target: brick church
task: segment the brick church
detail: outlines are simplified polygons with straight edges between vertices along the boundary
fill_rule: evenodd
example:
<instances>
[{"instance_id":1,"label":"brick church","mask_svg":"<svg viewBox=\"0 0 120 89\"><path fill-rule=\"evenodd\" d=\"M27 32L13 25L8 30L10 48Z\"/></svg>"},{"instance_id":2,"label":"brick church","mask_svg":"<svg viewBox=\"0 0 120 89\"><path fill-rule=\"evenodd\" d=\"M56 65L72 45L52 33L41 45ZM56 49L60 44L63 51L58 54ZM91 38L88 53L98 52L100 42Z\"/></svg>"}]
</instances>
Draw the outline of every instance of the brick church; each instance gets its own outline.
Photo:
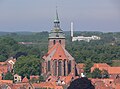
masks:
<instances>
[{"instance_id":1,"label":"brick church","mask_svg":"<svg viewBox=\"0 0 120 89\"><path fill-rule=\"evenodd\" d=\"M62 29L60 27L60 22L59 20L57 10L56 13L56 19L54 21L54 27L49 34L48 42L49 41L48 47L48 51L43 57L44 61L42 65L42 75L46 76L47 79L50 76L57 76L55 77L62 76L67 76L72 75L70 76L75 76L81 73L79 73L79 68L78 70L77 65L74 58L73 58L65 48L66 44L65 46L65 34L64 34Z\"/></svg>"}]
</instances>

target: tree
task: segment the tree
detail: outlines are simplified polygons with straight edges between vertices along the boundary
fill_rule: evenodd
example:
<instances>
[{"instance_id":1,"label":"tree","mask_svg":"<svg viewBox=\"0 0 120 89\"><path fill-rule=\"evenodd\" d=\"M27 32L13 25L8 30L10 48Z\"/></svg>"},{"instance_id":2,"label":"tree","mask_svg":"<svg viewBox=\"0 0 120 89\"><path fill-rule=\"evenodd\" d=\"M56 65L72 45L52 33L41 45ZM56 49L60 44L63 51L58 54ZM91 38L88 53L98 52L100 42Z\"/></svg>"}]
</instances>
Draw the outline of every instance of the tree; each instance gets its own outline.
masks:
<instances>
[{"instance_id":1,"label":"tree","mask_svg":"<svg viewBox=\"0 0 120 89\"><path fill-rule=\"evenodd\" d=\"M40 76L39 79L40 82L44 82L44 77L42 76Z\"/></svg>"},{"instance_id":2,"label":"tree","mask_svg":"<svg viewBox=\"0 0 120 89\"><path fill-rule=\"evenodd\" d=\"M107 70L103 70L101 71L102 77L103 78L109 78L109 74Z\"/></svg>"},{"instance_id":3,"label":"tree","mask_svg":"<svg viewBox=\"0 0 120 89\"><path fill-rule=\"evenodd\" d=\"M92 73L92 78L102 78L102 74L101 73L102 71L97 68L96 67Z\"/></svg>"},{"instance_id":4,"label":"tree","mask_svg":"<svg viewBox=\"0 0 120 89\"><path fill-rule=\"evenodd\" d=\"M85 62L85 66L84 71L85 72L87 77L91 77L91 68L93 65L93 61L92 63L91 59L87 59Z\"/></svg>"},{"instance_id":5,"label":"tree","mask_svg":"<svg viewBox=\"0 0 120 89\"><path fill-rule=\"evenodd\" d=\"M33 78L30 80L32 83L45 82L44 79L44 77L43 76L39 76L39 78Z\"/></svg>"},{"instance_id":6,"label":"tree","mask_svg":"<svg viewBox=\"0 0 120 89\"><path fill-rule=\"evenodd\" d=\"M95 88L92 84L90 80L87 79L89 78L83 77L82 78L74 79L76 80L72 81L70 85L67 89L95 89Z\"/></svg>"},{"instance_id":7,"label":"tree","mask_svg":"<svg viewBox=\"0 0 120 89\"><path fill-rule=\"evenodd\" d=\"M8 72L4 77L4 80L13 80L13 76L12 73Z\"/></svg>"},{"instance_id":8,"label":"tree","mask_svg":"<svg viewBox=\"0 0 120 89\"><path fill-rule=\"evenodd\" d=\"M39 59L34 56L21 56L21 58L20 56L15 64L14 69L14 71L15 73L20 75L24 77L26 76L29 77L31 75L40 75L41 74L41 70L40 67L41 69L41 64L40 59Z\"/></svg>"}]
</instances>

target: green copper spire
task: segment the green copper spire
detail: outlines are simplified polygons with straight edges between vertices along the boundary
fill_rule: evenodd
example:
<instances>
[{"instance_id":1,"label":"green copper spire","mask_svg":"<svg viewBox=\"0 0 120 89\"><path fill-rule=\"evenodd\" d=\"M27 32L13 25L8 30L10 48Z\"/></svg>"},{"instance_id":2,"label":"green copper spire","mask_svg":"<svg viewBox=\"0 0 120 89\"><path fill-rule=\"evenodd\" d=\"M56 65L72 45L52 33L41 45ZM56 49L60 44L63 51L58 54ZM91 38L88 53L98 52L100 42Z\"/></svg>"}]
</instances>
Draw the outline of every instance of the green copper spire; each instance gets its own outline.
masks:
<instances>
[{"instance_id":1,"label":"green copper spire","mask_svg":"<svg viewBox=\"0 0 120 89\"><path fill-rule=\"evenodd\" d=\"M54 21L54 28L60 29L60 23L57 10L57 6L56 8L56 17Z\"/></svg>"},{"instance_id":2,"label":"green copper spire","mask_svg":"<svg viewBox=\"0 0 120 89\"><path fill-rule=\"evenodd\" d=\"M60 27L60 23L57 10L57 6L56 8L56 17L54 21L54 27L51 31L49 35L49 38L65 38L65 36L61 28Z\"/></svg>"},{"instance_id":3,"label":"green copper spire","mask_svg":"<svg viewBox=\"0 0 120 89\"><path fill-rule=\"evenodd\" d=\"M59 20L58 15L57 8L56 11L56 20Z\"/></svg>"}]
</instances>

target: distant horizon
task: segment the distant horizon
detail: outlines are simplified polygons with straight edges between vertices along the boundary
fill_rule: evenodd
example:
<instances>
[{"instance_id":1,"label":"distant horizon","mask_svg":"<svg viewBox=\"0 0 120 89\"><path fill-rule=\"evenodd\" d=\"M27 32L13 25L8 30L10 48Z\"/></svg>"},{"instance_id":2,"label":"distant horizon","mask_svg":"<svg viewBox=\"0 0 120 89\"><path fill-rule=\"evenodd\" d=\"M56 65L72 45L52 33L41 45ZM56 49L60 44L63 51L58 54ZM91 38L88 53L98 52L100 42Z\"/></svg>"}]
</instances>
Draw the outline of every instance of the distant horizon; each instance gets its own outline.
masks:
<instances>
[{"instance_id":1,"label":"distant horizon","mask_svg":"<svg viewBox=\"0 0 120 89\"><path fill-rule=\"evenodd\" d=\"M47 0L34 0L36 1L30 0L0 0L0 31L9 32L22 31L39 32L46 31L50 32L54 25L53 20L54 22L56 6L58 6L58 10L59 18L61 23L61 27L63 30L64 31L69 31L70 29L70 23L73 22L74 22L74 31L91 31L110 32L120 32L120 0L72 0L68 1L62 0L51 0L53 1Z\"/></svg>"},{"instance_id":2,"label":"distant horizon","mask_svg":"<svg viewBox=\"0 0 120 89\"><path fill-rule=\"evenodd\" d=\"M1 32L5 33L3 32L8 33L20 33L27 32L30 33L28 32L33 33L46 32L51 32L49 31L10 31L12 32L6 31L0 31L1 34ZM120 31L111 31L113 32L109 31L108 32L98 31L80 31L78 30L73 32L96 32L109 33L117 33L118 32L119 34ZM62 31L65 32L71 32L69 31Z\"/></svg>"}]
</instances>

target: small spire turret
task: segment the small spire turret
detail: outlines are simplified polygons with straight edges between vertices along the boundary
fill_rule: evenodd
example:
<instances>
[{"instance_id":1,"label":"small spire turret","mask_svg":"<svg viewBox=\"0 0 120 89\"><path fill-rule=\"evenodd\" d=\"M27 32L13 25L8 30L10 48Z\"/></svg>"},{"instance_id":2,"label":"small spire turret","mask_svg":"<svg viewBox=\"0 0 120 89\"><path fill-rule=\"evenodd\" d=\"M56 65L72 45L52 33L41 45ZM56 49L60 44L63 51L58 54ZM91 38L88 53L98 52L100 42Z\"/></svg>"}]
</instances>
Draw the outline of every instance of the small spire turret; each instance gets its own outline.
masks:
<instances>
[{"instance_id":1,"label":"small spire turret","mask_svg":"<svg viewBox=\"0 0 120 89\"><path fill-rule=\"evenodd\" d=\"M54 21L54 27L56 28L60 28L60 23L57 10L57 6L56 9L56 17Z\"/></svg>"}]
</instances>

